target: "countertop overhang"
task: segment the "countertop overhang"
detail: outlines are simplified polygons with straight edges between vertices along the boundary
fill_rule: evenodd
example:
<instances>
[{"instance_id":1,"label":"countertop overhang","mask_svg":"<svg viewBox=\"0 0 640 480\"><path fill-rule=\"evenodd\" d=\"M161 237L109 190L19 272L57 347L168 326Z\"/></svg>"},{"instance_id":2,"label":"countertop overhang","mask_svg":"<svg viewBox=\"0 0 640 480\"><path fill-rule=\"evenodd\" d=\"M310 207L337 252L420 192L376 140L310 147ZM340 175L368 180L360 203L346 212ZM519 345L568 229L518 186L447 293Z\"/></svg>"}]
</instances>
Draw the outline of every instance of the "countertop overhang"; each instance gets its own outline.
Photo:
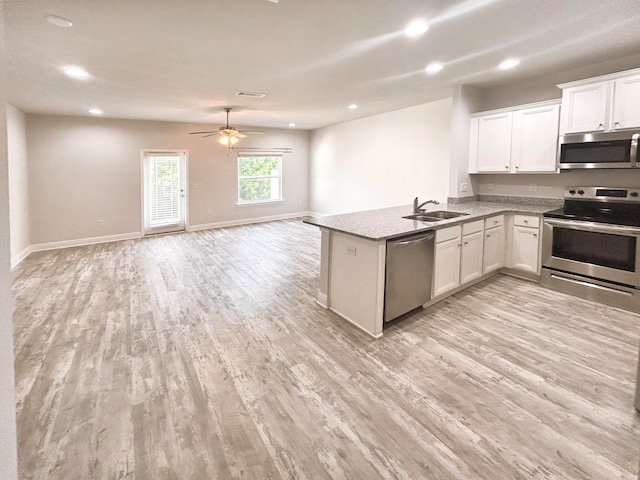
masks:
<instances>
[{"instance_id":1,"label":"countertop overhang","mask_svg":"<svg viewBox=\"0 0 640 480\"><path fill-rule=\"evenodd\" d=\"M426 212L446 210L446 211L467 213L463 216L436 222L426 222L402 218L413 213L413 205L408 205L328 216L315 216L304 218L304 223L374 241L386 240L438 229L503 213L540 214L558 207L547 205L534 205L515 203L481 202L469 202L467 203L430 205Z\"/></svg>"}]
</instances>

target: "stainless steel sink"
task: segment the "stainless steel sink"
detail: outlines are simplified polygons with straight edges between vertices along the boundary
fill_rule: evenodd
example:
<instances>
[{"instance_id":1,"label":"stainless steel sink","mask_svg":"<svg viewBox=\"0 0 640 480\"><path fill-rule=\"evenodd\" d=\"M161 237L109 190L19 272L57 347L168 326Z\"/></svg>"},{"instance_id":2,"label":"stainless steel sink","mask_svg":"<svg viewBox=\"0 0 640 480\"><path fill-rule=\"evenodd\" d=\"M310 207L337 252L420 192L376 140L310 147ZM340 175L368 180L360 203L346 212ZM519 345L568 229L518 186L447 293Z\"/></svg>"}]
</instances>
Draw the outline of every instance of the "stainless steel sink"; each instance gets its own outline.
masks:
<instances>
[{"instance_id":1,"label":"stainless steel sink","mask_svg":"<svg viewBox=\"0 0 640 480\"><path fill-rule=\"evenodd\" d=\"M468 215L467 213L456 212L448 211L435 211L431 212L426 212L409 215L402 217L409 219L422 221L427 222L436 222Z\"/></svg>"}]
</instances>

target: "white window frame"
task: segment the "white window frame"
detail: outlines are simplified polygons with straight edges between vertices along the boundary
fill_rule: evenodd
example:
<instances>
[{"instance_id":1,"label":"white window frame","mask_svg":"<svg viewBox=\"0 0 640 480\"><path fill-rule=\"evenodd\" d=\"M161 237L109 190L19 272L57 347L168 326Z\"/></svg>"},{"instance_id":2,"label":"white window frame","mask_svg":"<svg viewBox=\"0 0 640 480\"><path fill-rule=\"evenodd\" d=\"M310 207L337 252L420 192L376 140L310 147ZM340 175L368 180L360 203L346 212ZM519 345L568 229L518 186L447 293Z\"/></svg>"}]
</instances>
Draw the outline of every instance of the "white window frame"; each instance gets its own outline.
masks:
<instances>
[{"instance_id":1,"label":"white window frame","mask_svg":"<svg viewBox=\"0 0 640 480\"><path fill-rule=\"evenodd\" d=\"M281 154L259 153L249 152L251 153L238 153L237 158L237 206L241 206L278 203L279 202L283 202L283 167L282 162L283 158ZM254 180L257 179L277 179L279 188L278 191L278 199L255 200L245 201L240 198L240 185L242 180ZM250 157L261 157L278 158L278 175L251 176L243 177L240 176L240 163L242 158L247 158Z\"/></svg>"}]
</instances>

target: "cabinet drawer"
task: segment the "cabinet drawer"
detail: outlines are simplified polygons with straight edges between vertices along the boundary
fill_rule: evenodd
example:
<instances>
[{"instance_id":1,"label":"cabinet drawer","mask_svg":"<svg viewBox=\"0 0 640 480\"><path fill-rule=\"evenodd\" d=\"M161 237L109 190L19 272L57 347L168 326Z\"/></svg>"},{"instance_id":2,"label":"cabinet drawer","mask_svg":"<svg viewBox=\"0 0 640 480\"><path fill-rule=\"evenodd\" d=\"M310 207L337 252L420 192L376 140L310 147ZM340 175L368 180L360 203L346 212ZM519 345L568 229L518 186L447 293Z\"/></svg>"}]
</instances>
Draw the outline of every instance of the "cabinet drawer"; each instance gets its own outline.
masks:
<instances>
[{"instance_id":1,"label":"cabinet drawer","mask_svg":"<svg viewBox=\"0 0 640 480\"><path fill-rule=\"evenodd\" d=\"M540 217L536 216L522 215L515 214L514 217L514 226L522 226L535 228L539 228L540 222Z\"/></svg>"},{"instance_id":2,"label":"cabinet drawer","mask_svg":"<svg viewBox=\"0 0 640 480\"><path fill-rule=\"evenodd\" d=\"M494 228L494 227L503 226L504 224L504 215L498 215L484 219L484 225L485 229Z\"/></svg>"},{"instance_id":3,"label":"cabinet drawer","mask_svg":"<svg viewBox=\"0 0 640 480\"><path fill-rule=\"evenodd\" d=\"M462 225L462 236L478 232L482 232L484 225L484 224L483 220L476 220L478 221L474 221L466 223Z\"/></svg>"},{"instance_id":4,"label":"cabinet drawer","mask_svg":"<svg viewBox=\"0 0 640 480\"><path fill-rule=\"evenodd\" d=\"M461 228L458 224L454 226L445 228L437 230L435 239L436 243L445 241L460 237L461 233Z\"/></svg>"}]
</instances>

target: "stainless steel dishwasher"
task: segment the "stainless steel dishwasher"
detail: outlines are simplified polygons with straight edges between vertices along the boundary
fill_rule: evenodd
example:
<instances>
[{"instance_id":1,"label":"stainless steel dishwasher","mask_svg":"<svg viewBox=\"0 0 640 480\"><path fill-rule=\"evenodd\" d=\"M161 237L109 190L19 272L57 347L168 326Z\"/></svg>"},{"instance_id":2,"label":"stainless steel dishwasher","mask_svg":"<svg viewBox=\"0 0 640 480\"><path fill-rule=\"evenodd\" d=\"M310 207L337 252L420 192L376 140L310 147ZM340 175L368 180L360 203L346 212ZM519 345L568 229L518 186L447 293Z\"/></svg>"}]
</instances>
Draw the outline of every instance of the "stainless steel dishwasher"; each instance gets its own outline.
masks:
<instances>
[{"instance_id":1,"label":"stainless steel dishwasher","mask_svg":"<svg viewBox=\"0 0 640 480\"><path fill-rule=\"evenodd\" d=\"M431 298L432 279L433 273L435 232L422 233L387 241L386 252L386 268L384 310L384 322L392 320L428 302Z\"/></svg>"}]
</instances>

